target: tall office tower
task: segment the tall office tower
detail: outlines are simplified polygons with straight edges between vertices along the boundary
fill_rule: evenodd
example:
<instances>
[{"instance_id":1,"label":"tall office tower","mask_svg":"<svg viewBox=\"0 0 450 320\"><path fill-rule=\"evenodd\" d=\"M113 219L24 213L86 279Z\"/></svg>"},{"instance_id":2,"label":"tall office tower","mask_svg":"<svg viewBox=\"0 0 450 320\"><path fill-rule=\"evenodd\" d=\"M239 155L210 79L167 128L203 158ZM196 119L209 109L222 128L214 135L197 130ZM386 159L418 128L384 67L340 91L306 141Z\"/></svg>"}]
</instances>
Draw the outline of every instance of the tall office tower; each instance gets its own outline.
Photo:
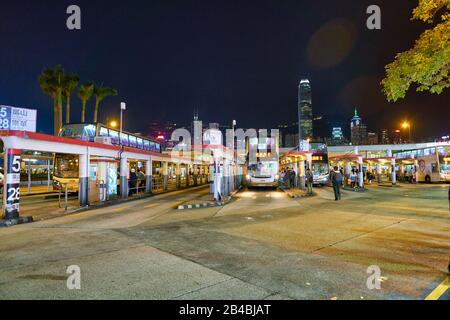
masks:
<instances>
[{"instance_id":1,"label":"tall office tower","mask_svg":"<svg viewBox=\"0 0 450 320\"><path fill-rule=\"evenodd\" d=\"M378 145L379 143L379 137L377 133L375 133L369 132L368 135L368 141L367 141L369 145Z\"/></svg>"},{"instance_id":2,"label":"tall office tower","mask_svg":"<svg viewBox=\"0 0 450 320\"><path fill-rule=\"evenodd\" d=\"M313 122L312 99L312 93L310 81L306 79L300 80L299 91L299 95L298 99L299 103L298 107L299 121L299 145L301 145L303 140L313 139Z\"/></svg>"},{"instance_id":3,"label":"tall office tower","mask_svg":"<svg viewBox=\"0 0 450 320\"><path fill-rule=\"evenodd\" d=\"M366 145L368 141L367 136L368 138L367 131L367 126L363 124L362 119L358 114L358 112L355 108L355 112L354 116L351 121L351 139L352 145Z\"/></svg>"},{"instance_id":4,"label":"tall office tower","mask_svg":"<svg viewBox=\"0 0 450 320\"><path fill-rule=\"evenodd\" d=\"M390 144L389 132L388 129L382 129L381 132L381 143L385 145Z\"/></svg>"},{"instance_id":5,"label":"tall office tower","mask_svg":"<svg viewBox=\"0 0 450 320\"><path fill-rule=\"evenodd\" d=\"M334 127L332 130L332 135L331 140L332 144L336 145L340 145L344 144L345 140L342 128L340 127Z\"/></svg>"}]
</instances>

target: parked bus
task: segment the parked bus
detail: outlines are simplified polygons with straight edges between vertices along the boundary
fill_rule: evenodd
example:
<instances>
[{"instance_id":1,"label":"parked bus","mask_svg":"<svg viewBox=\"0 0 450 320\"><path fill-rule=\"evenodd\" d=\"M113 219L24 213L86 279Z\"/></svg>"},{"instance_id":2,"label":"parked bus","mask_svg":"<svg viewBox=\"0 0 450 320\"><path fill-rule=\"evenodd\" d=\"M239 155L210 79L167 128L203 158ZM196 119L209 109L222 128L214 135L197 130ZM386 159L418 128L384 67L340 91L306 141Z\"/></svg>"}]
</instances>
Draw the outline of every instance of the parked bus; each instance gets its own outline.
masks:
<instances>
[{"instance_id":1,"label":"parked bus","mask_svg":"<svg viewBox=\"0 0 450 320\"><path fill-rule=\"evenodd\" d=\"M427 148L396 153L394 155L404 166L406 176L417 170L417 182L433 183L444 182L450 182L450 147L434 147L432 148ZM419 161L416 169L415 167L415 160Z\"/></svg>"},{"instance_id":2,"label":"parked bus","mask_svg":"<svg viewBox=\"0 0 450 320\"><path fill-rule=\"evenodd\" d=\"M317 151L313 153L312 160L312 171L314 178L314 185L318 185L323 186L327 185L329 182L330 167L327 153L322 151Z\"/></svg>"},{"instance_id":3,"label":"parked bus","mask_svg":"<svg viewBox=\"0 0 450 320\"><path fill-rule=\"evenodd\" d=\"M247 145L247 171L246 180L248 188L257 187L268 187L277 188L279 184L279 148L276 144L276 139L272 138L249 138ZM250 152L257 152L252 157Z\"/></svg>"},{"instance_id":4,"label":"parked bus","mask_svg":"<svg viewBox=\"0 0 450 320\"><path fill-rule=\"evenodd\" d=\"M58 136L69 138L79 139L84 141L95 142L102 137L109 140L112 145L129 147L158 153L162 152L160 143L147 138L143 138L138 135L123 131L121 133L117 130L100 124L75 124L65 125ZM79 182L79 159L77 155L63 154L56 153L54 160L53 187L58 191L61 185L67 185L69 192L78 192ZM118 163L114 164L111 162L109 173L110 176L114 175L117 176ZM95 163L102 159L91 158L91 162ZM95 164L90 168L95 171Z\"/></svg>"}]
</instances>

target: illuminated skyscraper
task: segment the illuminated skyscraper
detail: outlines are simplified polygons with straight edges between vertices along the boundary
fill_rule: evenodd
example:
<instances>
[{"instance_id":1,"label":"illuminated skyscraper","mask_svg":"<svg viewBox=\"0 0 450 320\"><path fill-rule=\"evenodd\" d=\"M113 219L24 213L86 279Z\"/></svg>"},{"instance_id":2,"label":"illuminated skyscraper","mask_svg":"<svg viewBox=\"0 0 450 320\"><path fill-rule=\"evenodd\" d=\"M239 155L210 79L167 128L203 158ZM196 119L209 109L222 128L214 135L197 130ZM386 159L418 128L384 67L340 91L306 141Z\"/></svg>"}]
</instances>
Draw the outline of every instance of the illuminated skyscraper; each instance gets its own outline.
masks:
<instances>
[{"instance_id":1,"label":"illuminated skyscraper","mask_svg":"<svg viewBox=\"0 0 450 320\"><path fill-rule=\"evenodd\" d=\"M367 126L363 124L362 119L358 114L358 112L355 108L355 112L354 116L351 121L351 141L353 145L363 145L367 144L368 141L367 136L368 138L367 131Z\"/></svg>"},{"instance_id":2,"label":"illuminated skyscraper","mask_svg":"<svg viewBox=\"0 0 450 320\"><path fill-rule=\"evenodd\" d=\"M299 139L301 144L302 139L303 140L313 139L313 122L312 99L312 93L310 81L306 79L300 80L299 91L299 104L298 108L299 118Z\"/></svg>"}]
</instances>

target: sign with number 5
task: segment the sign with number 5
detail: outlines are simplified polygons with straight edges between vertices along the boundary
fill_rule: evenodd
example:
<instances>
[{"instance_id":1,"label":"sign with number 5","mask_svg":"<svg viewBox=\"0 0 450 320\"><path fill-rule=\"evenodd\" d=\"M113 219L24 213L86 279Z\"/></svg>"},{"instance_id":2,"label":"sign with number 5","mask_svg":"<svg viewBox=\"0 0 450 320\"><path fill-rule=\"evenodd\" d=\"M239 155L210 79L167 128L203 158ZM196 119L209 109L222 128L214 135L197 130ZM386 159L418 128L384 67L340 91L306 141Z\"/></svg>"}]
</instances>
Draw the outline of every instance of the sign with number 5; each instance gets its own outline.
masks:
<instances>
[{"instance_id":1,"label":"sign with number 5","mask_svg":"<svg viewBox=\"0 0 450 320\"><path fill-rule=\"evenodd\" d=\"M6 178L4 191L5 191L6 202L5 211L5 220L16 219L19 217L20 208L19 204L20 198L20 182L21 160L21 150L15 149L8 149Z\"/></svg>"}]
</instances>

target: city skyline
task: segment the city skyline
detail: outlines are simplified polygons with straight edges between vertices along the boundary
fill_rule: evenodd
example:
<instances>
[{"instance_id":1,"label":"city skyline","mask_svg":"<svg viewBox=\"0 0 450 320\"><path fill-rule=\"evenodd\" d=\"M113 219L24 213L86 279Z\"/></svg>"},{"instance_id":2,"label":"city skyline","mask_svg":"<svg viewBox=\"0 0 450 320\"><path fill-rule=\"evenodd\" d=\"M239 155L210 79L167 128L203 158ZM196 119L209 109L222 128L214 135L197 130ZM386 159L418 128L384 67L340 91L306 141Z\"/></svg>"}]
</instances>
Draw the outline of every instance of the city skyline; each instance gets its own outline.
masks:
<instances>
[{"instance_id":1,"label":"city skyline","mask_svg":"<svg viewBox=\"0 0 450 320\"><path fill-rule=\"evenodd\" d=\"M153 120L189 124L194 107L203 115L215 114L214 119L204 116L204 120L225 123L237 118L242 127L276 127L279 123L294 122L297 117L297 90L299 79L308 78L314 85L314 115L325 115L342 122L347 121L347 115L355 106L364 114L368 126L378 131L384 128L395 128L402 119L410 119L414 124L414 132L418 138L438 137L449 133L449 91L438 95L410 91L405 100L389 104L381 92L380 82L384 75L384 66L394 58L395 54L410 47L425 27L420 23L411 23L410 16L415 3L379 1L383 16L382 31L370 31L366 27L368 1L347 1L337 4L326 0L308 6L308 14L305 19L303 2L290 1L288 6L265 0L256 8L248 4L231 1L225 4L206 4L199 7L188 1L172 7L162 2L143 3L135 8L124 5L115 6L98 18L97 13L102 11L100 2L79 1L83 14L83 26L81 31L70 31L65 28L66 8L63 3L44 8L36 2L23 1L19 4L7 3L0 14L0 35L8 45L8 50L0 52L0 96L2 104L37 109L40 115L52 113L52 101L40 91L37 77L44 67L62 64L69 71L84 75L83 80L103 81L119 90L119 95L104 102L100 115L100 121L105 122L107 117L119 117L119 103L126 100L128 109L124 116L124 126L131 131L143 131ZM51 132L51 119L41 115L38 131ZM72 118L77 121L80 102L74 97ZM123 11L129 12L120 24L113 23ZM87 114L93 111L90 103ZM22 25L20 34L17 28L18 24ZM273 23L267 24L267 15Z\"/></svg>"}]
</instances>

